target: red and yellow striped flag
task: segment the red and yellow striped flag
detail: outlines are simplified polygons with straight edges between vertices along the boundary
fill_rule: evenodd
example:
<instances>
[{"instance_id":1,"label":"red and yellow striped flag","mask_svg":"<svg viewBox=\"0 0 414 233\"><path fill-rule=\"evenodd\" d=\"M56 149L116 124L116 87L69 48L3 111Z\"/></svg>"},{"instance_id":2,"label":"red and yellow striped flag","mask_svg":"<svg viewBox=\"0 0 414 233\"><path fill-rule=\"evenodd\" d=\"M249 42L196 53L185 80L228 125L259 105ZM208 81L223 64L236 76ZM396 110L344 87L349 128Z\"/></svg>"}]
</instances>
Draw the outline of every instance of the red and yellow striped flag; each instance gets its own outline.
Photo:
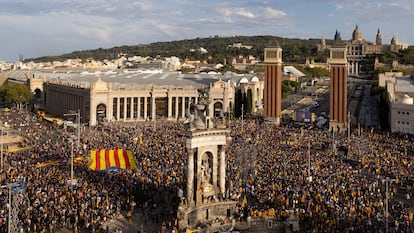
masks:
<instances>
[{"instance_id":1,"label":"red and yellow striped flag","mask_svg":"<svg viewBox=\"0 0 414 233\"><path fill-rule=\"evenodd\" d=\"M89 168L95 171L100 171L112 169L136 169L136 163L133 155L131 151L124 150L124 149L107 150L91 150L91 162Z\"/></svg>"}]
</instances>

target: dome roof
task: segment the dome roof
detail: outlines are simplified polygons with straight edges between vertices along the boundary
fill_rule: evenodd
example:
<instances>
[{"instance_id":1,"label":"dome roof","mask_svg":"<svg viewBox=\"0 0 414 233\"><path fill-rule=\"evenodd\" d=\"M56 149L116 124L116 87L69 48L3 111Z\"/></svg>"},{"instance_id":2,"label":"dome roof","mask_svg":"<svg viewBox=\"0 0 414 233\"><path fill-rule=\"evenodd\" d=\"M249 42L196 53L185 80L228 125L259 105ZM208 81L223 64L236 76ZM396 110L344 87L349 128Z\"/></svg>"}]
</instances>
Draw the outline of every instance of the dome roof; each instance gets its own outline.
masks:
<instances>
[{"instance_id":1,"label":"dome roof","mask_svg":"<svg viewBox=\"0 0 414 233\"><path fill-rule=\"evenodd\" d=\"M391 44L393 45L397 45L398 44L398 40L396 36L395 35L392 37Z\"/></svg>"},{"instance_id":2,"label":"dome roof","mask_svg":"<svg viewBox=\"0 0 414 233\"><path fill-rule=\"evenodd\" d=\"M256 76L255 76L251 78L251 82L258 83L259 81L258 77Z\"/></svg>"},{"instance_id":3,"label":"dome roof","mask_svg":"<svg viewBox=\"0 0 414 233\"><path fill-rule=\"evenodd\" d=\"M356 27L353 32L352 38L354 39L352 40L362 41L362 34L357 24Z\"/></svg>"},{"instance_id":4,"label":"dome roof","mask_svg":"<svg viewBox=\"0 0 414 233\"><path fill-rule=\"evenodd\" d=\"M240 84L244 83L248 83L249 82L247 78L245 77L243 77L239 82Z\"/></svg>"},{"instance_id":5,"label":"dome roof","mask_svg":"<svg viewBox=\"0 0 414 233\"><path fill-rule=\"evenodd\" d=\"M413 105L414 102L412 97L411 97L406 94L401 98L401 103L406 104Z\"/></svg>"}]
</instances>

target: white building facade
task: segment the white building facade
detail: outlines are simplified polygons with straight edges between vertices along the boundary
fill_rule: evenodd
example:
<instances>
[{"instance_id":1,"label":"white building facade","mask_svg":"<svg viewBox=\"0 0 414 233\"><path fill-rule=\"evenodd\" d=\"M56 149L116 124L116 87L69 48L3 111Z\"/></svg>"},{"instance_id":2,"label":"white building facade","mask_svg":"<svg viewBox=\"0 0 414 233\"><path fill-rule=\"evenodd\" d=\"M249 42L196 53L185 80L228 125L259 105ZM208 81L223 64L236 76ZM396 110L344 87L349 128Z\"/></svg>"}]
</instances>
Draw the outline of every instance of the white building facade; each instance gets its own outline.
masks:
<instances>
[{"instance_id":1,"label":"white building facade","mask_svg":"<svg viewBox=\"0 0 414 233\"><path fill-rule=\"evenodd\" d=\"M58 117L72 111L80 111L82 122L93 126L101 122L120 122L151 121L159 119L172 120L185 120L187 112L191 103L197 104L200 97L207 99L207 113L215 117L219 117L234 112L235 100L235 89L240 88L244 91L252 89L252 102L257 104L253 111L263 108L262 104L263 82L253 75L247 76L213 74L181 74L176 73L160 73L125 75L121 78L114 74L108 75L104 74L88 75L72 75L70 79L44 77L30 78L28 83L33 84L33 89L39 89L39 82L44 82L41 90L46 112ZM247 80L247 82L240 82L240 80Z\"/></svg>"},{"instance_id":2,"label":"white building facade","mask_svg":"<svg viewBox=\"0 0 414 233\"><path fill-rule=\"evenodd\" d=\"M387 72L379 75L379 85L385 87L386 90L389 97L389 118L390 128L391 132L395 132L404 133L414 134L414 100L413 102L414 94L414 74L410 76L398 76L402 74L400 73Z\"/></svg>"}]
</instances>

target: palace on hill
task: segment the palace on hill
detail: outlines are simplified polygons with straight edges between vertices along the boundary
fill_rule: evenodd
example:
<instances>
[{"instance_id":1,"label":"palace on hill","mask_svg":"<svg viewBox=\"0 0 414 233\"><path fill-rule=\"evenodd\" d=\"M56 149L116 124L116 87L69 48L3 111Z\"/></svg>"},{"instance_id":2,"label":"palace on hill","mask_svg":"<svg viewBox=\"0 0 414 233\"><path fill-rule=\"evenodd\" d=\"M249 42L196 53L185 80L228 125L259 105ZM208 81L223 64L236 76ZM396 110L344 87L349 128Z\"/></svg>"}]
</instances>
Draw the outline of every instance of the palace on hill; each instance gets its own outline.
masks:
<instances>
[{"instance_id":1,"label":"palace on hill","mask_svg":"<svg viewBox=\"0 0 414 233\"><path fill-rule=\"evenodd\" d=\"M394 52L408 48L408 45L403 44L399 44L397 36L393 35L390 44L382 44L382 35L379 28L376 35L376 39L375 43L368 41L363 38L362 33L357 24L352 34L352 39L345 42L347 50L348 74L352 76L359 76L360 74L365 72L365 68L362 62L367 55L377 54L381 54L389 51ZM320 43L317 45L318 51L323 51L330 48L332 46L326 44L325 38L322 38Z\"/></svg>"}]
</instances>

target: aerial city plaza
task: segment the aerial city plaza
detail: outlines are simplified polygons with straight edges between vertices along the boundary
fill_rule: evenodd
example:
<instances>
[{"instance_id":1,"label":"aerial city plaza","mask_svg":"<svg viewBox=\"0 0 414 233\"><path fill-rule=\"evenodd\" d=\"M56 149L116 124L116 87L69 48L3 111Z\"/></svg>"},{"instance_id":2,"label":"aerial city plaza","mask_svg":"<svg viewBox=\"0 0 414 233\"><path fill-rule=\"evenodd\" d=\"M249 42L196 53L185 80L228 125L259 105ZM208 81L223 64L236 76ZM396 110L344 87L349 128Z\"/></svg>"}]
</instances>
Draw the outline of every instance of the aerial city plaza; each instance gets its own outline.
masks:
<instances>
[{"instance_id":1,"label":"aerial city plaza","mask_svg":"<svg viewBox=\"0 0 414 233\"><path fill-rule=\"evenodd\" d=\"M114 62L116 69L95 61L80 65L72 61L43 64L18 62L3 69L0 75L1 120L0 232L269 232L414 232L414 203L412 198L414 173L414 75L395 70L373 74L379 67L397 64L381 64L376 58L371 66L367 65L369 55L404 50L405 46L399 44L395 36L389 45L383 44L378 30L376 45L364 40L357 25L350 41L344 41L337 30L333 39L315 44L315 49L328 52L326 63L307 59L306 63L295 66L284 62L284 48L275 40L269 42L256 62L262 71L238 74L230 71L222 72L216 67L201 63L192 63L191 72L183 72L184 65L176 58L146 62L123 54ZM324 69L326 76L308 76L299 67ZM247 63L238 63L235 58L232 66L245 67ZM286 91L286 83L296 90Z\"/></svg>"}]
</instances>

